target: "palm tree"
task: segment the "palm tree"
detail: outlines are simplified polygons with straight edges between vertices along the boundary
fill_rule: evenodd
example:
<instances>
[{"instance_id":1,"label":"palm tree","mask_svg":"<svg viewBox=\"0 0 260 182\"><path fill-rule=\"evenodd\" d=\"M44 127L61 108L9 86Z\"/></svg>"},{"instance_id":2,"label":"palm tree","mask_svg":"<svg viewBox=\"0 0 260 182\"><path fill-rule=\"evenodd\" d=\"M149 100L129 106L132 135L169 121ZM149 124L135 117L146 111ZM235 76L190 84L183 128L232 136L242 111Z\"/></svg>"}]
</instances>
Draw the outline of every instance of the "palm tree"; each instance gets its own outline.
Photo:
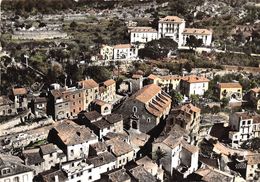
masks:
<instances>
[{"instance_id":1,"label":"palm tree","mask_svg":"<svg viewBox=\"0 0 260 182\"><path fill-rule=\"evenodd\" d=\"M154 152L153 153L153 157L156 161L156 162L159 167L161 159L165 158L167 155L168 154L159 148Z\"/></svg>"}]
</instances>

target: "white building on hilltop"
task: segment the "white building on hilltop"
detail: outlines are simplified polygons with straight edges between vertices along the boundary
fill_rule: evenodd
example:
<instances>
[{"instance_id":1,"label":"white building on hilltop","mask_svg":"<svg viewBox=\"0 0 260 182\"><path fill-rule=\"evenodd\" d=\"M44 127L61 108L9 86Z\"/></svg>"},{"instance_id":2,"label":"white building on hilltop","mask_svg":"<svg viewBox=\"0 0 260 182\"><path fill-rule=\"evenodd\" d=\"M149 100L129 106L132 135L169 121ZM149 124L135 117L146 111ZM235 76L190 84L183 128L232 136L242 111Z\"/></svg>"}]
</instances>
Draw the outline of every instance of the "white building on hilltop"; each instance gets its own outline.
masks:
<instances>
[{"instance_id":1,"label":"white building on hilltop","mask_svg":"<svg viewBox=\"0 0 260 182\"><path fill-rule=\"evenodd\" d=\"M158 34L157 30L152 28L153 27L135 27L130 30L130 34L131 38L130 37L131 44L136 43L145 43L150 41L155 40L158 38Z\"/></svg>"},{"instance_id":2,"label":"white building on hilltop","mask_svg":"<svg viewBox=\"0 0 260 182\"><path fill-rule=\"evenodd\" d=\"M179 46L183 45L183 34L182 34L185 28L185 20L180 18L176 16L167 16L159 20L158 25L158 38L162 38L167 37L172 39L177 42Z\"/></svg>"},{"instance_id":3,"label":"white building on hilltop","mask_svg":"<svg viewBox=\"0 0 260 182\"><path fill-rule=\"evenodd\" d=\"M130 43L132 44L137 42L141 43L145 43L150 41L153 40L163 38L170 38L177 42L179 47L181 46L185 46L187 41L187 38L192 35L196 37L198 39L202 39L203 45L204 46L210 46L212 41L212 31L207 29L187 28L185 26L185 20L179 17L175 16L167 16L165 17L160 19L158 23L158 31L157 31L151 27L131 27L130 34L130 39L131 37Z\"/></svg>"}]
</instances>

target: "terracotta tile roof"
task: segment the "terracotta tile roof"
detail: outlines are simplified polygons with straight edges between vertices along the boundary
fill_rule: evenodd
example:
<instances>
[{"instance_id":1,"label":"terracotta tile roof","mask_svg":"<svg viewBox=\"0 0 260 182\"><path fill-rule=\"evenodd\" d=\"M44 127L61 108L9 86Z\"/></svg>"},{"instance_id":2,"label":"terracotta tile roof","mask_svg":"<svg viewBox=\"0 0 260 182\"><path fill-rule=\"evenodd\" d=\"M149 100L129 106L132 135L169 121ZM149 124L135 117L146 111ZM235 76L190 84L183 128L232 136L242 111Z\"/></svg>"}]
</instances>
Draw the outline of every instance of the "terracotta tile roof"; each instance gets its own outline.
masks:
<instances>
[{"instance_id":1,"label":"terracotta tile roof","mask_svg":"<svg viewBox=\"0 0 260 182\"><path fill-rule=\"evenodd\" d=\"M254 153L256 154L246 155L245 158L247 160L247 164L250 165L260 164L260 154L258 153Z\"/></svg>"},{"instance_id":2,"label":"terracotta tile roof","mask_svg":"<svg viewBox=\"0 0 260 182\"><path fill-rule=\"evenodd\" d=\"M260 115L254 112L235 112L237 113L233 113L243 120L252 119L253 119L253 123L260 123ZM237 122L239 122L238 120Z\"/></svg>"},{"instance_id":3,"label":"terracotta tile roof","mask_svg":"<svg viewBox=\"0 0 260 182\"><path fill-rule=\"evenodd\" d=\"M255 93L259 93L260 92L260 88L257 87L250 90Z\"/></svg>"},{"instance_id":4,"label":"terracotta tile roof","mask_svg":"<svg viewBox=\"0 0 260 182\"><path fill-rule=\"evenodd\" d=\"M154 80L160 78L158 76L151 74L148 76L148 79Z\"/></svg>"},{"instance_id":5,"label":"terracotta tile roof","mask_svg":"<svg viewBox=\"0 0 260 182\"><path fill-rule=\"evenodd\" d=\"M241 88L243 87L239 84L241 83L236 82L238 83L229 82L231 83L218 83L218 87L221 88Z\"/></svg>"},{"instance_id":6,"label":"terracotta tile roof","mask_svg":"<svg viewBox=\"0 0 260 182\"><path fill-rule=\"evenodd\" d=\"M118 44L113 46L115 50L116 49L125 49L133 47L129 44Z\"/></svg>"},{"instance_id":7,"label":"terracotta tile roof","mask_svg":"<svg viewBox=\"0 0 260 182\"><path fill-rule=\"evenodd\" d=\"M164 138L163 143L170 147L172 149L173 149L177 146L180 145L183 139L182 137L178 138L173 137L175 136L170 135L165 139Z\"/></svg>"},{"instance_id":8,"label":"terracotta tile roof","mask_svg":"<svg viewBox=\"0 0 260 182\"><path fill-rule=\"evenodd\" d=\"M102 100L97 99L92 102L96 105L102 106L106 104L110 104Z\"/></svg>"},{"instance_id":9,"label":"terracotta tile roof","mask_svg":"<svg viewBox=\"0 0 260 182\"><path fill-rule=\"evenodd\" d=\"M159 22L173 22L180 23L184 22L184 19L181 18L177 16L167 16L165 17L160 19Z\"/></svg>"},{"instance_id":10,"label":"terracotta tile roof","mask_svg":"<svg viewBox=\"0 0 260 182\"><path fill-rule=\"evenodd\" d=\"M153 99L145 106L148 111L155 116L160 117L161 117L166 108L170 106L171 102L170 96L166 95L165 91L164 93L163 91L162 94L159 94Z\"/></svg>"},{"instance_id":11,"label":"terracotta tile roof","mask_svg":"<svg viewBox=\"0 0 260 182\"><path fill-rule=\"evenodd\" d=\"M111 146L112 150L112 151L116 157L121 156L130 152L134 150L133 149L132 146L127 143L124 141L118 138L113 138L111 139L106 141L107 146Z\"/></svg>"},{"instance_id":12,"label":"terracotta tile roof","mask_svg":"<svg viewBox=\"0 0 260 182\"><path fill-rule=\"evenodd\" d=\"M102 116L99 112L95 111L88 111L90 112L85 112L81 114L84 115L84 116L87 120L91 122L97 120L101 119L102 117Z\"/></svg>"},{"instance_id":13,"label":"terracotta tile roof","mask_svg":"<svg viewBox=\"0 0 260 182\"><path fill-rule=\"evenodd\" d=\"M157 33L157 30L152 28L153 27L135 27L131 29L130 32L152 32Z\"/></svg>"},{"instance_id":14,"label":"terracotta tile roof","mask_svg":"<svg viewBox=\"0 0 260 182\"><path fill-rule=\"evenodd\" d=\"M191 114L193 112L200 112L201 110L201 109L195 106L190 103L189 104L185 104L181 106L180 110L181 110L187 113Z\"/></svg>"},{"instance_id":15,"label":"terracotta tile roof","mask_svg":"<svg viewBox=\"0 0 260 182\"><path fill-rule=\"evenodd\" d=\"M53 152L57 151L57 149L55 145L51 143L43 145L42 146L41 144L40 149L43 155L50 154L51 153L55 153Z\"/></svg>"},{"instance_id":16,"label":"terracotta tile roof","mask_svg":"<svg viewBox=\"0 0 260 182\"><path fill-rule=\"evenodd\" d=\"M27 161L26 165L30 165L28 166L38 164L44 162L44 160L41 156L39 152L39 148L37 148L35 149L24 150L23 152L23 156Z\"/></svg>"},{"instance_id":17,"label":"terracotta tile roof","mask_svg":"<svg viewBox=\"0 0 260 182\"><path fill-rule=\"evenodd\" d=\"M108 174L109 178L109 181L114 182L130 181L131 181L131 177L127 174L126 169L122 168L124 169L120 169L116 171L112 172Z\"/></svg>"},{"instance_id":18,"label":"terracotta tile roof","mask_svg":"<svg viewBox=\"0 0 260 182\"><path fill-rule=\"evenodd\" d=\"M107 115L104 117L108 122L112 124L115 123L119 122L123 120L123 118L121 114L116 114L112 113L112 114Z\"/></svg>"},{"instance_id":19,"label":"terracotta tile roof","mask_svg":"<svg viewBox=\"0 0 260 182\"><path fill-rule=\"evenodd\" d=\"M157 181L156 176L155 178L152 174L145 170L146 169L142 166L139 166L135 167L129 170L129 171L134 178L138 180L136 181L145 182L155 182Z\"/></svg>"},{"instance_id":20,"label":"terracotta tile roof","mask_svg":"<svg viewBox=\"0 0 260 182\"><path fill-rule=\"evenodd\" d=\"M137 79L142 78L142 75L134 74L132 76L133 79Z\"/></svg>"},{"instance_id":21,"label":"terracotta tile roof","mask_svg":"<svg viewBox=\"0 0 260 182\"><path fill-rule=\"evenodd\" d=\"M98 83L96 83L93 79L89 79L87 80L83 80L79 82L78 82L82 87L86 89L90 89L95 88L99 86Z\"/></svg>"},{"instance_id":22,"label":"terracotta tile roof","mask_svg":"<svg viewBox=\"0 0 260 182\"><path fill-rule=\"evenodd\" d=\"M97 153L106 151L107 149L107 147L105 143L103 142L97 142L99 143L91 144L90 143L90 147L94 149Z\"/></svg>"},{"instance_id":23,"label":"terracotta tile roof","mask_svg":"<svg viewBox=\"0 0 260 182\"><path fill-rule=\"evenodd\" d=\"M167 75L165 76L161 76L159 77L163 80L181 80L182 77L177 75Z\"/></svg>"},{"instance_id":24,"label":"terracotta tile roof","mask_svg":"<svg viewBox=\"0 0 260 182\"><path fill-rule=\"evenodd\" d=\"M12 89L13 95L17 96L15 95L26 95L28 93L26 88L14 88Z\"/></svg>"},{"instance_id":25,"label":"terracotta tile roof","mask_svg":"<svg viewBox=\"0 0 260 182\"><path fill-rule=\"evenodd\" d=\"M92 122L92 124L94 127L99 129L99 130L107 128L110 128L111 124L107 121L104 119L99 120L94 122Z\"/></svg>"},{"instance_id":26,"label":"terracotta tile roof","mask_svg":"<svg viewBox=\"0 0 260 182\"><path fill-rule=\"evenodd\" d=\"M192 75L188 76L182 77L182 80L187 82L190 83L198 83L205 82L209 82L209 80L208 79L204 77L200 77L195 75Z\"/></svg>"},{"instance_id":27,"label":"terracotta tile roof","mask_svg":"<svg viewBox=\"0 0 260 182\"><path fill-rule=\"evenodd\" d=\"M183 34L198 35L211 35L212 33L212 31L207 29L203 29L189 28L185 28L183 32Z\"/></svg>"},{"instance_id":28,"label":"terracotta tile roof","mask_svg":"<svg viewBox=\"0 0 260 182\"><path fill-rule=\"evenodd\" d=\"M80 126L76 124L72 121L68 120L63 120L65 121L57 122L55 127L54 128L57 132L57 134L58 136L65 145L72 145L84 143L84 142L97 139L97 137L90 129L85 127L86 126Z\"/></svg>"},{"instance_id":29,"label":"terracotta tile roof","mask_svg":"<svg viewBox=\"0 0 260 182\"><path fill-rule=\"evenodd\" d=\"M185 140L182 140L181 144L182 142L182 147L189 151L191 153L195 153L199 151L199 148L193 145L188 144Z\"/></svg>"},{"instance_id":30,"label":"terracotta tile roof","mask_svg":"<svg viewBox=\"0 0 260 182\"><path fill-rule=\"evenodd\" d=\"M115 80L111 79L109 80L105 80L107 81L103 82L104 85L108 87L108 86L112 86L111 85L116 83Z\"/></svg>"},{"instance_id":31,"label":"terracotta tile roof","mask_svg":"<svg viewBox=\"0 0 260 182\"><path fill-rule=\"evenodd\" d=\"M147 103L149 101L159 93L161 92L161 88L158 86L154 84L149 84L151 85L148 85L144 87L138 91L133 95L130 97L137 100L143 103Z\"/></svg>"},{"instance_id":32,"label":"terracotta tile roof","mask_svg":"<svg viewBox=\"0 0 260 182\"><path fill-rule=\"evenodd\" d=\"M111 162L116 162L116 157L109 152L104 152L102 153L97 156L90 158L87 159L90 163L94 165L94 167L97 167L102 166L106 164L113 163Z\"/></svg>"}]
</instances>

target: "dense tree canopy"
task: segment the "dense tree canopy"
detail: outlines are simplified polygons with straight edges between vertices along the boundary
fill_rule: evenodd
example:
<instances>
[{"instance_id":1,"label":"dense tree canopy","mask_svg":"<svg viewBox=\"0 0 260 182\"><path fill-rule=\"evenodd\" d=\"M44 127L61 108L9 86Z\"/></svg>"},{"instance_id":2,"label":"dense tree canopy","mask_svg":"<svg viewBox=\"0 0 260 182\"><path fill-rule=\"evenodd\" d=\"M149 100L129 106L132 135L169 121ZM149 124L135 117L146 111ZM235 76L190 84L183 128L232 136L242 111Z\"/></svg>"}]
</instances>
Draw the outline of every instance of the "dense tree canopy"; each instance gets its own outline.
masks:
<instances>
[{"instance_id":1,"label":"dense tree canopy","mask_svg":"<svg viewBox=\"0 0 260 182\"><path fill-rule=\"evenodd\" d=\"M162 38L158 40L153 40L147 43L146 42L145 48L139 50L139 57L143 58L158 59L165 57L167 57L168 53L177 49L178 48L178 44L173 40L168 38Z\"/></svg>"}]
</instances>

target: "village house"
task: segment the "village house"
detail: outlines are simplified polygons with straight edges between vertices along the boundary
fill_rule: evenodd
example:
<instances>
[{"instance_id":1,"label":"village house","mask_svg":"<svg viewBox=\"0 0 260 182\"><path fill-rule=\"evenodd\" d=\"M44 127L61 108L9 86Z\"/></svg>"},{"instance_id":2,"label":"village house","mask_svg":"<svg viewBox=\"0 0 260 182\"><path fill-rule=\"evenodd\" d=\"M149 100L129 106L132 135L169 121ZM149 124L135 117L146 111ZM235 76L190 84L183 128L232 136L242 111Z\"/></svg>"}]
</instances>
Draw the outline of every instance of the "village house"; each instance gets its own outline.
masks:
<instances>
[{"instance_id":1,"label":"village house","mask_svg":"<svg viewBox=\"0 0 260 182\"><path fill-rule=\"evenodd\" d=\"M90 109L90 105L92 101L98 98L99 92L99 87L98 83L97 83L92 79L86 79L78 82L78 87L84 89L85 91L84 109L84 110L88 110Z\"/></svg>"},{"instance_id":2,"label":"village house","mask_svg":"<svg viewBox=\"0 0 260 182\"><path fill-rule=\"evenodd\" d=\"M253 112L254 113L246 112L236 112L230 116L229 123L231 130L229 133L229 138L230 138L232 142L232 146L234 147L238 145L240 145L244 142L256 137L260 137L260 115Z\"/></svg>"},{"instance_id":3,"label":"village house","mask_svg":"<svg viewBox=\"0 0 260 182\"><path fill-rule=\"evenodd\" d=\"M92 168L93 174L91 180L96 181L94 180L99 180L101 178L101 174L112 170L116 168L116 163L117 159L114 155L109 152L106 151L106 152L101 153L96 156L89 158L86 160L90 163L94 165L93 170Z\"/></svg>"},{"instance_id":4,"label":"village house","mask_svg":"<svg viewBox=\"0 0 260 182\"><path fill-rule=\"evenodd\" d=\"M250 156L250 154L245 156L246 164L246 172L245 179L248 181L259 181L260 179L260 154L258 153L254 153L256 154L251 154Z\"/></svg>"},{"instance_id":5,"label":"village house","mask_svg":"<svg viewBox=\"0 0 260 182\"><path fill-rule=\"evenodd\" d=\"M242 86L238 82L236 83L218 83L216 87L217 87L216 93L218 97L220 100L224 98L232 99L233 98L238 100L242 100Z\"/></svg>"},{"instance_id":6,"label":"village house","mask_svg":"<svg viewBox=\"0 0 260 182\"><path fill-rule=\"evenodd\" d=\"M94 165L89 162L86 158L80 158L82 159L78 159L61 163L59 168L53 168L49 170L43 172L38 175L38 181L41 182L71 182L86 181L86 180L90 182L95 181L92 179L99 175L99 173L93 172Z\"/></svg>"},{"instance_id":7,"label":"village house","mask_svg":"<svg viewBox=\"0 0 260 182\"><path fill-rule=\"evenodd\" d=\"M94 110L98 112L102 115L106 115L111 114L112 110L112 104L109 103L98 99L97 99L93 101L91 107Z\"/></svg>"},{"instance_id":8,"label":"village house","mask_svg":"<svg viewBox=\"0 0 260 182\"><path fill-rule=\"evenodd\" d=\"M136 161L136 164L140 166L143 166L145 170L152 174L153 176L157 178L157 180L162 181L164 181L164 170L159 166L151 159L147 156L144 157Z\"/></svg>"},{"instance_id":9,"label":"village house","mask_svg":"<svg viewBox=\"0 0 260 182\"><path fill-rule=\"evenodd\" d=\"M201 117L200 112L201 112L200 108L196 107L190 103L189 104L185 104L172 109L172 110L171 114L173 114L173 123L180 125L182 128L189 132L192 138L190 139L194 141L198 140L197 139L198 133L199 130Z\"/></svg>"},{"instance_id":10,"label":"village house","mask_svg":"<svg viewBox=\"0 0 260 182\"><path fill-rule=\"evenodd\" d=\"M234 182L244 182L244 180L235 176L232 175L228 173L212 167L208 166L206 166L206 167L198 169L193 175L191 175L189 179L193 180L194 181L203 181L208 182L217 181Z\"/></svg>"},{"instance_id":11,"label":"village house","mask_svg":"<svg viewBox=\"0 0 260 182\"><path fill-rule=\"evenodd\" d=\"M258 153L249 152L243 155L240 154L235 156L229 164L230 169L238 173L244 180L245 181L259 181L260 177L260 154Z\"/></svg>"},{"instance_id":12,"label":"village house","mask_svg":"<svg viewBox=\"0 0 260 182\"><path fill-rule=\"evenodd\" d=\"M260 88L254 88L250 90L249 93L249 104L253 104L252 105L256 110L260 110Z\"/></svg>"},{"instance_id":13,"label":"village house","mask_svg":"<svg viewBox=\"0 0 260 182\"><path fill-rule=\"evenodd\" d=\"M86 126L79 126L72 121L68 120L63 120L61 121L56 123L54 127L50 130L49 134L48 139L49 142L54 143L66 154L67 158L67 160L73 160L81 158L85 156L88 156L89 150L89 145L98 142L98 138L90 129L85 127Z\"/></svg>"},{"instance_id":14,"label":"village house","mask_svg":"<svg viewBox=\"0 0 260 182\"><path fill-rule=\"evenodd\" d=\"M15 108L18 110L16 111L21 111L28 108L28 103L27 96L28 92L26 88L13 88L10 96L11 100L14 102Z\"/></svg>"},{"instance_id":15,"label":"village house","mask_svg":"<svg viewBox=\"0 0 260 182\"><path fill-rule=\"evenodd\" d=\"M9 115L15 115L17 112L13 101L8 98L10 97L3 95L1 96L0 97L0 115L4 116Z\"/></svg>"},{"instance_id":16,"label":"village house","mask_svg":"<svg viewBox=\"0 0 260 182\"><path fill-rule=\"evenodd\" d=\"M212 41L212 31L207 29L188 28L185 28L182 34L183 34L183 45L186 45L187 43L187 38L188 38L192 35L196 37L197 39L201 39L204 46L210 46Z\"/></svg>"},{"instance_id":17,"label":"village house","mask_svg":"<svg viewBox=\"0 0 260 182\"><path fill-rule=\"evenodd\" d=\"M124 120L129 126L130 128L138 130L144 133L147 133L160 123L161 119L165 119L169 113L171 106L171 97L166 93L158 86L154 84L151 84L144 87L129 98L125 101L118 111L123 114Z\"/></svg>"},{"instance_id":18,"label":"village house","mask_svg":"<svg viewBox=\"0 0 260 182\"><path fill-rule=\"evenodd\" d=\"M129 174L131 175L134 180L139 181L155 182L157 181L156 177L155 177L150 173L142 166L137 166L135 167L131 168L133 169L129 169Z\"/></svg>"},{"instance_id":19,"label":"village house","mask_svg":"<svg viewBox=\"0 0 260 182\"><path fill-rule=\"evenodd\" d=\"M107 146L109 152L111 152L116 158L116 168L122 167L123 166L127 163L131 161L136 157L133 149L129 143L125 140L123 140L117 137L113 138L112 138L106 141L105 142Z\"/></svg>"},{"instance_id":20,"label":"village house","mask_svg":"<svg viewBox=\"0 0 260 182\"><path fill-rule=\"evenodd\" d=\"M22 159L26 162L24 162L26 166L28 166L34 169L36 174L37 174L44 171L44 160L41 156L39 150L41 149L37 148L32 148L34 149L29 149L22 151Z\"/></svg>"},{"instance_id":21,"label":"village house","mask_svg":"<svg viewBox=\"0 0 260 182\"><path fill-rule=\"evenodd\" d=\"M108 133L111 132L119 133L123 132L123 120L122 115L112 113L112 114L107 115L103 116L99 113L96 111L92 111L88 112L84 112L80 113L78 118L79 118L81 124L83 124L93 130L96 135L101 139Z\"/></svg>"},{"instance_id":22,"label":"village house","mask_svg":"<svg viewBox=\"0 0 260 182\"><path fill-rule=\"evenodd\" d=\"M177 138L171 135L167 137L159 138L154 141L152 145L152 149L153 157L156 157L156 152L159 150L166 153L166 156L159 161L162 165L164 169L172 175L176 173L176 175L181 176L181 178L185 178L189 175L194 172L198 169L198 156L199 152L198 147L188 144L182 137L178 138Z\"/></svg>"},{"instance_id":23,"label":"village house","mask_svg":"<svg viewBox=\"0 0 260 182\"><path fill-rule=\"evenodd\" d=\"M182 77L175 75L171 75L163 76L150 74L148 77L149 83L151 83L155 84L159 86L165 91L168 93L173 90L179 90L180 88L180 84Z\"/></svg>"},{"instance_id":24,"label":"village house","mask_svg":"<svg viewBox=\"0 0 260 182\"><path fill-rule=\"evenodd\" d=\"M30 105L32 113L38 116L39 116L42 115L40 116L46 115L47 109L47 98L45 97L35 97L31 100Z\"/></svg>"},{"instance_id":25,"label":"village house","mask_svg":"<svg viewBox=\"0 0 260 182\"><path fill-rule=\"evenodd\" d=\"M106 102L110 103L114 103L112 102L115 101L116 97L116 82L112 79L108 80L106 80L106 81L100 84L99 91L99 99Z\"/></svg>"},{"instance_id":26,"label":"village house","mask_svg":"<svg viewBox=\"0 0 260 182\"><path fill-rule=\"evenodd\" d=\"M208 89L209 80L207 78L194 75L192 75L188 76L182 77L180 86L181 92L182 94L187 96L196 95L203 96L204 94Z\"/></svg>"},{"instance_id":27,"label":"village house","mask_svg":"<svg viewBox=\"0 0 260 182\"><path fill-rule=\"evenodd\" d=\"M123 169L114 170L108 173L104 173L101 178L100 182L109 182L107 181L112 182L131 182L131 178L129 174L127 173L126 169L122 168Z\"/></svg>"},{"instance_id":28,"label":"village house","mask_svg":"<svg viewBox=\"0 0 260 182\"><path fill-rule=\"evenodd\" d=\"M113 46L103 45L100 51L100 53L104 60L133 60L137 58L138 56L138 49L133 46L130 44L118 44Z\"/></svg>"},{"instance_id":29,"label":"village house","mask_svg":"<svg viewBox=\"0 0 260 182\"><path fill-rule=\"evenodd\" d=\"M64 88L51 90L49 94L48 100L47 113L52 116L54 120L58 120L72 117L70 118L76 117L78 113L84 110L85 90L83 89L77 89L76 87L72 87L68 88Z\"/></svg>"},{"instance_id":30,"label":"village house","mask_svg":"<svg viewBox=\"0 0 260 182\"><path fill-rule=\"evenodd\" d=\"M152 28L153 27L134 27L130 29L130 43L133 44L143 44L153 40L156 40L158 35L157 30Z\"/></svg>"},{"instance_id":31,"label":"village house","mask_svg":"<svg viewBox=\"0 0 260 182\"><path fill-rule=\"evenodd\" d=\"M0 182L22 182L33 181L34 173L34 169L30 168L30 167L23 165L21 159L18 158L20 157L17 157L9 155L5 155L1 154L0 157Z\"/></svg>"}]
</instances>

